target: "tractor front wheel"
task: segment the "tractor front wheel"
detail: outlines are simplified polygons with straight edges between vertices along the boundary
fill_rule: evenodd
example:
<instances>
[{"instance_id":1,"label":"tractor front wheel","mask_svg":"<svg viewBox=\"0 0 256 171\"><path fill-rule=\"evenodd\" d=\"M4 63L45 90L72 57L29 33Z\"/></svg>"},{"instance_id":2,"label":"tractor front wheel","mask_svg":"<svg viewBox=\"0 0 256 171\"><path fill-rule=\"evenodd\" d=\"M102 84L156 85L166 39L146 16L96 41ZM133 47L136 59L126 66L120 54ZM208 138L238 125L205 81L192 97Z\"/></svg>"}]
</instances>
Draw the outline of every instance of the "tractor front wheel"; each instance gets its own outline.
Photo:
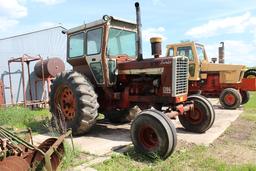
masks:
<instances>
[{"instance_id":1,"label":"tractor front wheel","mask_svg":"<svg viewBox=\"0 0 256 171\"><path fill-rule=\"evenodd\" d=\"M189 111L184 113L183 115L179 115L179 120L183 127L187 130L198 133L202 133L208 130L213 124L215 120L215 112L212 105L211 104L206 98L200 95L192 95L188 97L188 101L189 100L193 101L194 105L194 107L193 109Z\"/></svg>"},{"instance_id":2,"label":"tractor front wheel","mask_svg":"<svg viewBox=\"0 0 256 171\"><path fill-rule=\"evenodd\" d=\"M131 128L131 138L134 145L135 151L146 155L150 157L159 157L163 159L165 159L172 154L176 146L177 140L177 138L176 129L171 121L166 115L159 111L150 109L149 110L145 110L143 111L136 117L132 123Z\"/></svg>"},{"instance_id":3,"label":"tractor front wheel","mask_svg":"<svg viewBox=\"0 0 256 171\"><path fill-rule=\"evenodd\" d=\"M220 104L226 109L236 109L240 106L242 102L242 98L241 95L238 90L237 90L233 88L228 88L224 89L221 93L219 99L220 100Z\"/></svg>"},{"instance_id":4,"label":"tractor front wheel","mask_svg":"<svg viewBox=\"0 0 256 171\"><path fill-rule=\"evenodd\" d=\"M247 91L240 91L240 92L242 99L241 105L242 103L242 105L247 103L249 101L250 97L250 93Z\"/></svg>"},{"instance_id":5,"label":"tractor front wheel","mask_svg":"<svg viewBox=\"0 0 256 171\"><path fill-rule=\"evenodd\" d=\"M92 85L88 79L80 73L71 71L73 72L63 72L56 77L51 86L50 99L49 106L50 104L50 110L53 116L54 120L57 125L56 126L61 133L66 131L62 129L71 128L74 135L79 135L89 131L90 128L95 124L98 113L98 109L99 105L97 101L97 96Z\"/></svg>"}]
</instances>

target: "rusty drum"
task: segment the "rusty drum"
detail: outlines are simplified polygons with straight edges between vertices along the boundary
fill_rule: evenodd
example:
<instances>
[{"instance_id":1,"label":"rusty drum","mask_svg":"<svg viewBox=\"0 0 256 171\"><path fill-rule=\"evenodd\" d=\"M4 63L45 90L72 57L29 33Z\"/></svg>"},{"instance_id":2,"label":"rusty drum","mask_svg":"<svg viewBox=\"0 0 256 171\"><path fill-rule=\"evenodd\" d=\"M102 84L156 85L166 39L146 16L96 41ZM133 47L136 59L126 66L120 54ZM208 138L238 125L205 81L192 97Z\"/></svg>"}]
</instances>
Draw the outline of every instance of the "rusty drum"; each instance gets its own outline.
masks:
<instances>
[{"instance_id":1,"label":"rusty drum","mask_svg":"<svg viewBox=\"0 0 256 171\"><path fill-rule=\"evenodd\" d=\"M44 77L43 76L43 74L42 67L44 70L44 76L45 78L54 77L59 73L65 70L65 65L63 61L59 58L55 57L56 58L49 58L45 60L37 62L35 65L34 70L36 75L40 78Z\"/></svg>"}]
</instances>

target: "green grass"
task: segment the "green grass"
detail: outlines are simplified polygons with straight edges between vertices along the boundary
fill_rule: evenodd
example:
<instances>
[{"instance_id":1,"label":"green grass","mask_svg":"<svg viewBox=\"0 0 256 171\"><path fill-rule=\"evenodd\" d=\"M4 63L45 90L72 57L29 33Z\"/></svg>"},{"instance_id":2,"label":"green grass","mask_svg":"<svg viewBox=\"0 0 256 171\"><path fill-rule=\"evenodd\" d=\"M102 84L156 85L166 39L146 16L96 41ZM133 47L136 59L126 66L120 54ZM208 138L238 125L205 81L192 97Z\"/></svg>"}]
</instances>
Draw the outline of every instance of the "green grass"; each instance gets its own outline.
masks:
<instances>
[{"instance_id":1,"label":"green grass","mask_svg":"<svg viewBox=\"0 0 256 171\"><path fill-rule=\"evenodd\" d=\"M182 149L178 150L170 157L166 160L160 160L158 159L153 161L149 158L140 154L135 153L131 147L130 151L125 154L114 154L111 159L104 162L100 164L93 166L95 169L100 170L112 171L117 170L134 171L138 170L147 171L152 171L156 170L160 171L181 170L179 171L186 170L211 170L226 171L231 170L238 171L243 170L247 171L252 170L256 170L256 165L251 164L233 165L224 162L220 159L215 158L211 157L208 153L207 147L194 145L191 147L186 147Z\"/></svg>"},{"instance_id":2,"label":"green grass","mask_svg":"<svg viewBox=\"0 0 256 171\"><path fill-rule=\"evenodd\" d=\"M246 111L251 110L255 110L256 112L256 92L250 92L250 98L249 102L244 105L244 107Z\"/></svg>"},{"instance_id":3,"label":"green grass","mask_svg":"<svg viewBox=\"0 0 256 171\"><path fill-rule=\"evenodd\" d=\"M65 152L61 165L62 170L66 170L68 167L72 166L72 163L73 165L75 160L81 153L82 152L78 149L80 148L74 147L74 151L72 147L72 146L67 143L64 143L64 148Z\"/></svg>"},{"instance_id":4,"label":"green grass","mask_svg":"<svg viewBox=\"0 0 256 171\"><path fill-rule=\"evenodd\" d=\"M50 114L48 110L44 109L40 110L31 110L27 108L15 106L15 107L0 108L0 126L6 127L14 129L18 129L31 128L33 132L36 132L41 133L47 131L47 126L49 119Z\"/></svg>"},{"instance_id":5,"label":"green grass","mask_svg":"<svg viewBox=\"0 0 256 171\"><path fill-rule=\"evenodd\" d=\"M249 102L244 105L244 111L242 115L240 116L243 118L247 120L254 121L256 122L256 92L250 92L250 98Z\"/></svg>"}]
</instances>

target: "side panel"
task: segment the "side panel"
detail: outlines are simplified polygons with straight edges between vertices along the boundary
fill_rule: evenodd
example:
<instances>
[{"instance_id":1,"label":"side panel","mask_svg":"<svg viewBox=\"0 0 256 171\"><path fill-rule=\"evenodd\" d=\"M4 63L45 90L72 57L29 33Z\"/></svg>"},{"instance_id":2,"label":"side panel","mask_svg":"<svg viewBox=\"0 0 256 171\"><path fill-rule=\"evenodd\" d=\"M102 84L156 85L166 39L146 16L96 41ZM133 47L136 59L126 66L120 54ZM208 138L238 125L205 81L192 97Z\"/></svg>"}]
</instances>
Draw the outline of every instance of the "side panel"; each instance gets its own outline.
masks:
<instances>
[{"instance_id":1,"label":"side panel","mask_svg":"<svg viewBox=\"0 0 256 171\"><path fill-rule=\"evenodd\" d=\"M241 86L241 90L248 91L256 91L256 78L243 78L240 85Z\"/></svg>"}]
</instances>

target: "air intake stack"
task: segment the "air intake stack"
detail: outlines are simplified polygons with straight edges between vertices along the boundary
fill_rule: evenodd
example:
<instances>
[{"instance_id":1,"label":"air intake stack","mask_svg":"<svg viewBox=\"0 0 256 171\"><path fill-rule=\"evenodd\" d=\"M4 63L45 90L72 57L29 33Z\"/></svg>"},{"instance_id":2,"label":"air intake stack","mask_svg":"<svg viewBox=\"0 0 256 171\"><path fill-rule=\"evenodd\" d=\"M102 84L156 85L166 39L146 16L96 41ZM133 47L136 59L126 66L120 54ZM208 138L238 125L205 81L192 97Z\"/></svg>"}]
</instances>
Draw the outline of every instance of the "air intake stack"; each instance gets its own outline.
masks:
<instances>
[{"instance_id":1,"label":"air intake stack","mask_svg":"<svg viewBox=\"0 0 256 171\"><path fill-rule=\"evenodd\" d=\"M161 46L162 38L158 37L152 37L151 39L150 37L151 46L152 56L153 54L155 58L159 58L162 53L162 48Z\"/></svg>"}]
</instances>

